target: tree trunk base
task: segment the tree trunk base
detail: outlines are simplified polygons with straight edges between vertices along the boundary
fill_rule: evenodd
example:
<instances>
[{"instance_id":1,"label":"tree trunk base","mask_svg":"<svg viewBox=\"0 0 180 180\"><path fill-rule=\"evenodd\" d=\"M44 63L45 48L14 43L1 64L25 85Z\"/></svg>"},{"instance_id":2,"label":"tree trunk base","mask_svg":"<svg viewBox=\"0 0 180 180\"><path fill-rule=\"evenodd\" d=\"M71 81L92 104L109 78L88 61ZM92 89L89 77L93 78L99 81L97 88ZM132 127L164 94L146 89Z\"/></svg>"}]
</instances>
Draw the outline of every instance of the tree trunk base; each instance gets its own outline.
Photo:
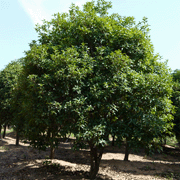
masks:
<instances>
[{"instance_id":1,"label":"tree trunk base","mask_svg":"<svg viewBox=\"0 0 180 180\"><path fill-rule=\"evenodd\" d=\"M91 163L90 176L90 180L94 180L96 177L98 173L99 169L100 162L102 157L103 151L104 149L103 148L101 149L96 148L98 147L90 146L91 152L90 150ZM99 153L98 151L99 149Z\"/></svg>"},{"instance_id":2,"label":"tree trunk base","mask_svg":"<svg viewBox=\"0 0 180 180\"><path fill-rule=\"evenodd\" d=\"M6 123L4 126L3 138L5 138L6 134Z\"/></svg>"},{"instance_id":3,"label":"tree trunk base","mask_svg":"<svg viewBox=\"0 0 180 180\"><path fill-rule=\"evenodd\" d=\"M16 146L19 146L19 133L17 129L16 134Z\"/></svg>"},{"instance_id":4,"label":"tree trunk base","mask_svg":"<svg viewBox=\"0 0 180 180\"><path fill-rule=\"evenodd\" d=\"M127 139L126 141L125 154L124 161L130 161L128 160L129 156L129 145Z\"/></svg>"},{"instance_id":5,"label":"tree trunk base","mask_svg":"<svg viewBox=\"0 0 180 180\"><path fill-rule=\"evenodd\" d=\"M55 148L53 147L51 147L50 154L50 159L54 159L55 155Z\"/></svg>"}]
</instances>

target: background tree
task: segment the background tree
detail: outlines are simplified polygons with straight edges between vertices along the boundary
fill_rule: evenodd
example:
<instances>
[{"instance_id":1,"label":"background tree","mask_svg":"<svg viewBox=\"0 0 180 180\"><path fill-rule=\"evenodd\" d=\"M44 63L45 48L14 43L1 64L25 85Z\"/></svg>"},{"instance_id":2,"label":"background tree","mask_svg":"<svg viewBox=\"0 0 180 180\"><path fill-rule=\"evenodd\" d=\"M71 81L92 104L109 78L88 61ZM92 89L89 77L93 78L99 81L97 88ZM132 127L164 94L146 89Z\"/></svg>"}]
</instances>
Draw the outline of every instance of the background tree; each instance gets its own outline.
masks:
<instances>
[{"instance_id":1,"label":"background tree","mask_svg":"<svg viewBox=\"0 0 180 180\"><path fill-rule=\"evenodd\" d=\"M122 17L117 14L108 15L108 9L111 8L111 3L103 0L98 0L96 5L94 1L88 2L84 5L82 10L73 4L70 8L69 13L56 13L51 21L43 21L43 25L37 25L36 30L39 36L38 42L33 41L30 45L30 49L26 54L24 60L22 73L19 81L18 88L20 89L22 100L22 114L26 122L26 136L34 147L44 149L49 146L51 147L51 159L53 156L54 148L58 145L60 135L64 134L70 131L74 133L76 137L76 147L79 148L86 146L90 147L91 161L90 179L95 179L103 152L103 150L106 145L109 134L115 134L119 140L126 137L127 147L127 155L130 148L144 144L147 146L150 141L157 137L172 125L167 122L172 120L171 112L172 108L171 101L169 101L172 91L172 80L166 65L159 62L160 57L154 54L153 46L150 40L147 19L143 18L142 22L136 23L133 17ZM128 156L124 158L128 161Z\"/></svg>"},{"instance_id":2,"label":"background tree","mask_svg":"<svg viewBox=\"0 0 180 180\"><path fill-rule=\"evenodd\" d=\"M15 60L17 61L13 61L6 66L0 73L0 123L1 121L0 126L3 125L5 126L4 131L3 138L5 135L6 125L9 124L11 124L12 120L12 111L10 103L12 99L12 93L13 89L17 82L21 67L21 63L20 60Z\"/></svg>"},{"instance_id":3,"label":"background tree","mask_svg":"<svg viewBox=\"0 0 180 180\"><path fill-rule=\"evenodd\" d=\"M176 138L180 145L180 70L176 69L172 74L173 78L175 82L174 87L173 95L172 99L173 103L176 107L176 113L174 115L174 129L173 129L176 136Z\"/></svg>"},{"instance_id":4,"label":"background tree","mask_svg":"<svg viewBox=\"0 0 180 180\"><path fill-rule=\"evenodd\" d=\"M154 150L152 145L151 147L151 141L155 138L161 137L165 134L171 133L173 125L172 121L173 117L171 114L173 111L173 107L170 100L172 91L172 78L168 69L166 65L158 62L153 63L154 70L153 68L151 72L141 73L135 73L133 78L136 78L130 83L129 88L132 90L126 94L126 106L121 105L121 109L124 108L124 114L120 116L122 119L121 124L116 126L118 128L117 132L121 134L122 137L126 139L126 151L124 160L128 160L129 149L137 150L141 146L145 147L149 152Z\"/></svg>"}]
</instances>

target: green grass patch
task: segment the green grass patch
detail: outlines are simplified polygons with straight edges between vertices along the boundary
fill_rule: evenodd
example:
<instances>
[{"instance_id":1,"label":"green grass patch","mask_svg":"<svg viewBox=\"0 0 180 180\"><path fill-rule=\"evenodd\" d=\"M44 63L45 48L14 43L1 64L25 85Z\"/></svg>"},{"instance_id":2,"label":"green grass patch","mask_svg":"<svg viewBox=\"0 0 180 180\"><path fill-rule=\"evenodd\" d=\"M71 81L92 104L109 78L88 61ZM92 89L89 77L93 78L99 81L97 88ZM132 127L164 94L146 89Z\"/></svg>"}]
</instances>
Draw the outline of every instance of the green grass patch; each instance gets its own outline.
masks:
<instances>
[{"instance_id":1,"label":"green grass patch","mask_svg":"<svg viewBox=\"0 0 180 180\"><path fill-rule=\"evenodd\" d=\"M5 150L5 151L9 150L7 147L3 146L2 147L1 145L0 150Z\"/></svg>"},{"instance_id":2,"label":"green grass patch","mask_svg":"<svg viewBox=\"0 0 180 180\"><path fill-rule=\"evenodd\" d=\"M170 146L177 147L178 147L177 143L178 145L178 140L177 142L176 136L172 136L174 137L166 137L166 144Z\"/></svg>"},{"instance_id":3,"label":"green grass patch","mask_svg":"<svg viewBox=\"0 0 180 180\"><path fill-rule=\"evenodd\" d=\"M10 129L6 129L6 134L13 132L15 130L12 128ZM4 128L2 128L1 133L2 136L4 132Z\"/></svg>"}]
</instances>

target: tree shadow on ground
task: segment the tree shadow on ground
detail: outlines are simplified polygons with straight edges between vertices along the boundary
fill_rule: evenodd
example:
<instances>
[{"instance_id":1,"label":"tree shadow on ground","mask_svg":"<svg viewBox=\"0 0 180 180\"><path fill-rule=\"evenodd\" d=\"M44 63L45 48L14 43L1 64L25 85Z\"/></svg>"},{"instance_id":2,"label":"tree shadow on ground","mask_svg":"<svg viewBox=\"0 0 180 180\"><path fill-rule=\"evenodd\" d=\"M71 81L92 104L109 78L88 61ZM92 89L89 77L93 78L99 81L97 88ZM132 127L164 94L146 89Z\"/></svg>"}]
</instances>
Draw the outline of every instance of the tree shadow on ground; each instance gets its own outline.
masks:
<instances>
[{"instance_id":1,"label":"tree shadow on ground","mask_svg":"<svg viewBox=\"0 0 180 180\"><path fill-rule=\"evenodd\" d=\"M146 155L146 159L154 161L155 160L164 161L168 161L169 159L169 162L180 162L180 149L176 149L172 147L169 146L165 147L167 146L163 146L163 151L160 153L154 153L153 155L147 156Z\"/></svg>"},{"instance_id":2,"label":"tree shadow on ground","mask_svg":"<svg viewBox=\"0 0 180 180\"><path fill-rule=\"evenodd\" d=\"M132 151L131 149L129 154L130 156L133 155L141 156L143 158L154 161L155 160L164 161L168 161L167 158L168 155L169 162L180 162L180 149L176 148L176 149L169 146L163 146L163 151L161 152L156 151L152 154L147 155L145 152L145 149L142 147L138 149L140 150L136 151ZM123 143L122 146L120 148L116 146L109 146L105 148L104 153L104 154L109 153L119 154L118 153L125 155L125 146Z\"/></svg>"},{"instance_id":3,"label":"tree shadow on ground","mask_svg":"<svg viewBox=\"0 0 180 180\"><path fill-rule=\"evenodd\" d=\"M40 167L36 167L39 165L37 164L33 165L35 166L30 166L27 164L23 164L24 168L18 169L15 171L7 173L1 173L0 178L4 178L11 176L11 177L15 177L18 179L40 180L44 179L45 180L57 180L61 179L67 180L65 179L72 180L76 180L74 179L80 180L84 179L85 180L89 179L89 173L88 171L72 169L74 168L66 166L61 166L56 164L46 165L39 164ZM107 175L98 174L96 179L99 180L111 180L112 178L107 176Z\"/></svg>"},{"instance_id":4,"label":"tree shadow on ground","mask_svg":"<svg viewBox=\"0 0 180 180\"><path fill-rule=\"evenodd\" d=\"M7 142L5 140L1 139L0 140L0 151L3 147L3 146L7 145Z\"/></svg>"},{"instance_id":5,"label":"tree shadow on ground","mask_svg":"<svg viewBox=\"0 0 180 180\"><path fill-rule=\"evenodd\" d=\"M72 142L61 143L58 149L56 150L55 159L60 160L55 163L48 164L49 160L48 158L50 151L50 149L44 152L43 151L39 152L39 151L30 147L26 144L20 143L20 146L15 146L12 142L16 140L11 137L7 137L3 142L6 148L7 148L4 152L0 152L0 168L0 175L1 179L6 174L12 173L11 177L15 176L19 178L24 177L24 173L26 175L28 180L30 175L34 172L34 176L38 174L42 175L41 177L36 177L33 179L42 179L42 176L46 179L82 179L87 177L89 172L90 163L89 159L89 150L84 150L76 151L72 149ZM140 161L143 159L144 155L143 150L141 152L137 153L137 157L141 160L135 160L128 162L123 161L123 158L119 158L118 156L124 156L124 146L120 149L117 147L107 147L104 154L106 155L111 154L113 158L107 159L102 159L100 167L101 169L98 178L105 179L111 179L111 177L101 175L102 169L108 168L112 171L116 173L128 173L134 175L152 175L161 174L167 172L171 172L175 173L179 171L180 167L180 161L175 159L172 162L169 155L160 155L154 159L152 158L155 156L149 157L145 157L146 161ZM11 140L12 144L6 144L6 140ZM77 169L70 166L73 164L77 164ZM79 169L82 166L86 166L86 168ZM60 164L64 160L65 165ZM41 173L46 172L46 175ZM61 176L63 178L58 178ZM107 172L104 174L108 174Z\"/></svg>"},{"instance_id":6,"label":"tree shadow on ground","mask_svg":"<svg viewBox=\"0 0 180 180\"><path fill-rule=\"evenodd\" d=\"M122 160L118 160L114 159L115 160L102 160L101 163L101 167L105 167L108 166L112 169L111 170L118 172L122 172L134 174L139 175L154 175L163 173L168 172L180 173L180 162L178 163L173 163L151 162L134 161L130 161L126 162Z\"/></svg>"},{"instance_id":7,"label":"tree shadow on ground","mask_svg":"<svg viewBox=\"0 0 180 180\"><path fill-rule=\"evenodd\" d=\"M180 156L179 151L171 151L171 148L166 148L163 153L156 153L150 156L146 156L144 151L143 148L137 153L135 153L131 152L130 157L128 162L123 160L124 155L125 147L122 146L121 150L117 147L107 147L104 154L110 154L109 157L105 157L101 162L101 167L105 167L104 168L108 166L112 171L119 173L126 173L136 175L144 175L159 176L168 178L170 177L176 179L180 179ZM114 154L112 155L113 159L111 158L111 154ZM122 157L117 157L120 156ZM108 158L110 159L105 159Z\"/></svg>"}]
</instances>

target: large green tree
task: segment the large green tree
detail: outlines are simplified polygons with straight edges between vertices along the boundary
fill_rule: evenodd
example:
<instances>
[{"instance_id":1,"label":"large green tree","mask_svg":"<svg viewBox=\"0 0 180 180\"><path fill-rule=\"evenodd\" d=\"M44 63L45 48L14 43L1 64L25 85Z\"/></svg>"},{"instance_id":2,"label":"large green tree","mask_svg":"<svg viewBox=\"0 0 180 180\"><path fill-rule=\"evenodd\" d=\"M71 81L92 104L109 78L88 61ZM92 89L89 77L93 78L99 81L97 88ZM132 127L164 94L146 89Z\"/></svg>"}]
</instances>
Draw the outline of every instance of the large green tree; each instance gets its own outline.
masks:
<instances>
[{"instance_id":1,"label":"large green tree","mask_svg":"<svg viewBox=\"0 0 180 180\"><path fill-rule=\"evenodd\" d=\"M122 17L117 14L108 15L108 9L111 8L111 3L103 0L98 0L96 5L94 1L88 2L84 5L82 10L73 4L70 8L69 13L56 13L51 21L43 21L43 25L37 25L36 30L39 36L38 42L34 41L30 44L30 50L26 52L21 76L19 80L18 88L21 94L21 102L22 109L21 114L24 118L26 122L26 135L33 146L42 149L51 146L51 158L53 158L54 148L58 146L59 140L59 136L72 131L76 137L76 147L79 148L86 146L90 147L91 161L90 179L94 179L98 172L101 159L109 134L115 134L119 140L126 138L127 146L126 161L128 158L128 149L137 146L144 144L146 147L152 139L159 136L172 126L169 122L172 118L171 112L172 108L170 98L172 91L172 79L166 65L160 62L160 57L154 54L153 46L150 40L147 19L143 18L142 22L136 23L133 17Z\"/></svg>"}]
</instances>

